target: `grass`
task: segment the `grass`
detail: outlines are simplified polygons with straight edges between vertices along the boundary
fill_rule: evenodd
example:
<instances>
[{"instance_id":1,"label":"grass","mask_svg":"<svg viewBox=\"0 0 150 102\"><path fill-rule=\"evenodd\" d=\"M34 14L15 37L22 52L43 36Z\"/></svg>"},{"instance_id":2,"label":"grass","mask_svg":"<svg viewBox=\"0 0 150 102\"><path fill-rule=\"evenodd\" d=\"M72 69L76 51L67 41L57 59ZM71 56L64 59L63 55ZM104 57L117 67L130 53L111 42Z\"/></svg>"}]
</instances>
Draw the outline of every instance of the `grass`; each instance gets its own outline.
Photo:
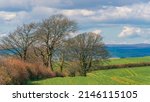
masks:
<instances>
[{"instance_id":1,"label":"grass","mask_svg":"<svg viewBox=\"0 0 150 102\"><path fill-rule=\"evenodd\" d=\"M150 56L145 56L147 57L142 57L128 58L115 59L111 59L107 64L108 65L121 64L135 63L148 62L150 62Z\"/></svg>"},{"instance_id":2,"label":"grass","mask_svg":"<svg viewBox=\"0 0 150 102\"><path fill-rule=\"evenodd\" d=\"M57 78L53 78L37 81L31 81L29 84L47 85L150 85L150 67L136 67L134 68L118 69L104 70L94 71L90 73L89 72L87 77L84 77L78 76L76 77L71 77Z\"/></svg>"}]
</instances>

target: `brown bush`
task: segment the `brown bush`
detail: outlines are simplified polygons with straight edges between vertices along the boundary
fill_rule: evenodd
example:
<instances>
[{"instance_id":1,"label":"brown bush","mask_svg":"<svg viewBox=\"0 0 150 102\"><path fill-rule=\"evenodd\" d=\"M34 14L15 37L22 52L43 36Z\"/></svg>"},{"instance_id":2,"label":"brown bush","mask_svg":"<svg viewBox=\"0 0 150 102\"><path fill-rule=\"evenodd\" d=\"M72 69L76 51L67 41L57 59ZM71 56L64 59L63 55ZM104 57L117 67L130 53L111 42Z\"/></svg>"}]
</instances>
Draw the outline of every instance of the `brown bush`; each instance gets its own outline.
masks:
<instances>
[{"instance_id":1,"label":"brown bush","mask_svg":"<svg viewBox=\"0 0 150 102\"><path fill-rule=\"evenodd\" d=\"M43 66L39 64L28 64L27 68L29 75L29 76L31 80L35 80L43 78L55 77L56 76L55 73L50 70L50 69Z\"/></svg>"},{"instance_id":2,"label":"brown bush","mask_svg":"<svg viewBox=\"0 0 150 102\"><path fill-rule=\"evenodd\" d=\"M26 84L28 80L34 80L38 79L43 78L55 77L56 75L57 74L53 72L48 68L46 68L41 65L37 63L38 64L33 64L23 61L22 61L18 59L11 58L7 58L7 59L0 60L0 66L3 67L3 71L1 68L0 72L1 70L0 75L1 73L0 79L1 77L0 82L1 80L0 84ZM10 77L11 81L10 83L9 79ZM5 79L3 78L6 77ZM7 81L8 79L8 83Z\"/></svg>"},{"instance_id":3,"label":"brown bush","mask_svg":"<svg viewBox=\"0 0 150 102\"><path fill-rule=\"evenodd\" d=\"M3 85L11 84L11 79L7 72L6 71L4 67L0 67L0 84Z\"/></svg>"},{"instance_id":4,"label":"brown bush","mask_svg":"<svg viewBox=\"0 0 150 102\"><path fill-rule=\"evenodd\" d=\"M3 65L5 68L5 69L12 80L12 84L25 84L29 78L29 75L26 69L26 63L25 63L22 61L15 59L13 59L9 58L11 59L4 59L3 61Z\"/></svg>"}]
</instances>

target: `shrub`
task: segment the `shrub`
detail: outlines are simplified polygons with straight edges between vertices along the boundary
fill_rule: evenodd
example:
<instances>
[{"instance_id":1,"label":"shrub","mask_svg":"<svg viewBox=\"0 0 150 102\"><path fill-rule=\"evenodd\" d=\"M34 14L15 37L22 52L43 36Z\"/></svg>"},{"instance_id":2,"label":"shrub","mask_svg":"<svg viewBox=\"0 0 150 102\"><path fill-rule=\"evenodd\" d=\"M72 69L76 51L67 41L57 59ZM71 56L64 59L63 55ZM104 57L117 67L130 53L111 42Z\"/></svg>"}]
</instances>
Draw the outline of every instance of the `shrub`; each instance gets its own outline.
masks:
<instances>
[{"instance_id":1,"label":"shrub","mask_svg":"<svg viewBox=\"0 0 150 102\"><path fill-rule=\"evenodd\" d=\"M76 70L72 68L71 67L68 71L68 76L73 77L77 76L76 75Z\"/></svg>"},{"instance_id":2,"label":"shrub","mask_svg":"<svg viewBox=\"0 0 150 102\"><path fill-rule=\"evenodd\" d=\"M56 77L66 77L64 76L66 75L61 72L56 71L55 73Z\"/></svg>"},{"instance_id":3,"label":"shrub","mask_svg":"<svg viewBox=\"0 0 150 102\"><path fill-rule=\"evenodd\" d=\"M25 84L29 78L29 75L25 67L26 65L26 64L19 60L13 59L6 59L4 60L3 61L3 65L5 68L5 69L12 80L12 84Z\"/></svg>"},{"instance_id":4,"label":"shrub","mask_svg":"<svg viewBox=\"0 0 150 102\"><path fill-rule=\"evenodd\" d=\"M44 67L38 63L36 64L29 63L18 59L11 58L7 58L7 59L0 60L0 66L4 68L2 69L1 67L0 74L0 84L26 84L28 80L36 80L42 78L46 78L55 77L56 75L57 74L53 72L48 68Z\"/></svg>"},{"instance_id":5,"label":"shrub","mask_svg":"<svg viewBox=\"0 0 150 102\"><path fill-rule=\"evenodd\" d=\"M80 75L81 71L79 64L79 62L69 62L68 66L67 67L67 75L71 77L75 77L76 75Z\"/></svg>"},{"instance_id":6,"label":"shrub","mask_svg":"<svg viewBox=\"0 0 150 102\"><path fill-rule=\"evenodd\" d=\"M11 84L11 79L7 72L6 71L4 67L0 67L0 84L3 85Z\"/></svg>"},{"instance_id":7,"label":"shrub","mask_svg":"<svg viewBox=\"0 0 150 102\"><path fill-rule=\"evenodd\" d=\"M57 76L56 75L56 74L50 70L50 69L45 67L38 63L36 64L28 64L27 66L27 70L29 74L29 76L31 80L35 80L43 78L48 78Z\"/></svg>"}]
</instances>

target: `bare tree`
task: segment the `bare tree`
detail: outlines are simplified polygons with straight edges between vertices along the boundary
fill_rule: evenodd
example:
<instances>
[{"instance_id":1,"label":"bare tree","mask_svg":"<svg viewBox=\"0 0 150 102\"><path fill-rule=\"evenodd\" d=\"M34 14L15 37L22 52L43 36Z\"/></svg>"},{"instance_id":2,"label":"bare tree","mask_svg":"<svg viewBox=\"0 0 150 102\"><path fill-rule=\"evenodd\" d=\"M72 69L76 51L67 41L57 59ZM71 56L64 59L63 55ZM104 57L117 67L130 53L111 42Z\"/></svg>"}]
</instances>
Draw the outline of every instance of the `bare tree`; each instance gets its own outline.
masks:
<instances>
[{"instance_id":1,"label":"bare tree","mask_svg":"<svg viewBox=\"0 0 150 102\"><path fill-rule=\"evenodd\" d=\"M78 35L75 37L68 40L67 47L68 53L70 57L70 60L79 62L80 68L80 73L82 76L86 76L86 74L90 69L91 67L92 69L92 63L95 58L95 60L98 59L102 61L105 61L108 57L109 53L108 55L107 49L106 51L103 41L102 43L102 37L100 35L90 32L89 33L85 33Z\"/></svg>"},{"instance_id":2,"label":"bare tree","mask_svg":"<svg viewBox=\"0 0 150 102\"><path fill-rule=\"evenodd\" d=\"M55 49L54 56L55 60L59 61L57 63L57 64L59 67L61 72L63 72L64 67L66 62L67 55L66 44L65 40L62 40L58 47Z\"/></svg>"},{"instance_id":3,"label":"bare tree","mask_svg":"<svg viewBox=\"0 0 150 102\"><path fill-rule=\"evenodd\" d=\"M53 58L55 47L56 49L59 44L60 44L63 39L71 33L76 31L77 27L77 25L75 21L69 19L63 15L54 15L52 16L47 19L43 20L37 32L38 32L38 40L42 49L37 48L39 53L40 53L40 56L42 56L44 63L47 67L50 67L53 72L52 58Z\"/></svg>"},{"instance_id":4,"label":"bare tree","mask_svg":"<svg viewBox=\"0 0 150 102\"><path fill-rule=\"evenodd\" d=\"M36 29L36 25L35 23L32 23L28 24L24 24L21 26L17 27L17 29L13 32L9 34L10 35L4 37L1 41L1 46L3 49L7 49L10 53L7 54L9 54L18 55L21 59L26 60L27 60L28 54L28 50L31 45L35 40L34 38Z\"/></svg>"}]
</instances>

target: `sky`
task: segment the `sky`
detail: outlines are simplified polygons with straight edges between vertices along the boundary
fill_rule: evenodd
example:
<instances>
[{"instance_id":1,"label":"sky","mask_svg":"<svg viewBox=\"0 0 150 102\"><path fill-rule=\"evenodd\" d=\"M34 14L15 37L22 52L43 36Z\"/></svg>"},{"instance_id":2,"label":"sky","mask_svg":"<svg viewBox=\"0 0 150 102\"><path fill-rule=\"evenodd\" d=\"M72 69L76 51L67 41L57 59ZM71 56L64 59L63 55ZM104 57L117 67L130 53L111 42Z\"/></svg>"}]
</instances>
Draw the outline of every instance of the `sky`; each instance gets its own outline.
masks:
<instances>
[{"instance_id":1,"label":"sky","mask_svg":"<svg viewBox=\"0 0 150 102\"><path fill-rule=\"evenodd\" d=\"M77 34L84 32L94 32L102 35L103 39L106 44L129 44L146 43L150 43L150 0L0 0L0 37L3 37L9 34L9 32L12 32L16 27L25 23L26 24L32 22L37 22L49 17L49 16L57 14L63 14L67 16L69 18L77 21L79 28Z\"/></svg>"}]
</instances>

